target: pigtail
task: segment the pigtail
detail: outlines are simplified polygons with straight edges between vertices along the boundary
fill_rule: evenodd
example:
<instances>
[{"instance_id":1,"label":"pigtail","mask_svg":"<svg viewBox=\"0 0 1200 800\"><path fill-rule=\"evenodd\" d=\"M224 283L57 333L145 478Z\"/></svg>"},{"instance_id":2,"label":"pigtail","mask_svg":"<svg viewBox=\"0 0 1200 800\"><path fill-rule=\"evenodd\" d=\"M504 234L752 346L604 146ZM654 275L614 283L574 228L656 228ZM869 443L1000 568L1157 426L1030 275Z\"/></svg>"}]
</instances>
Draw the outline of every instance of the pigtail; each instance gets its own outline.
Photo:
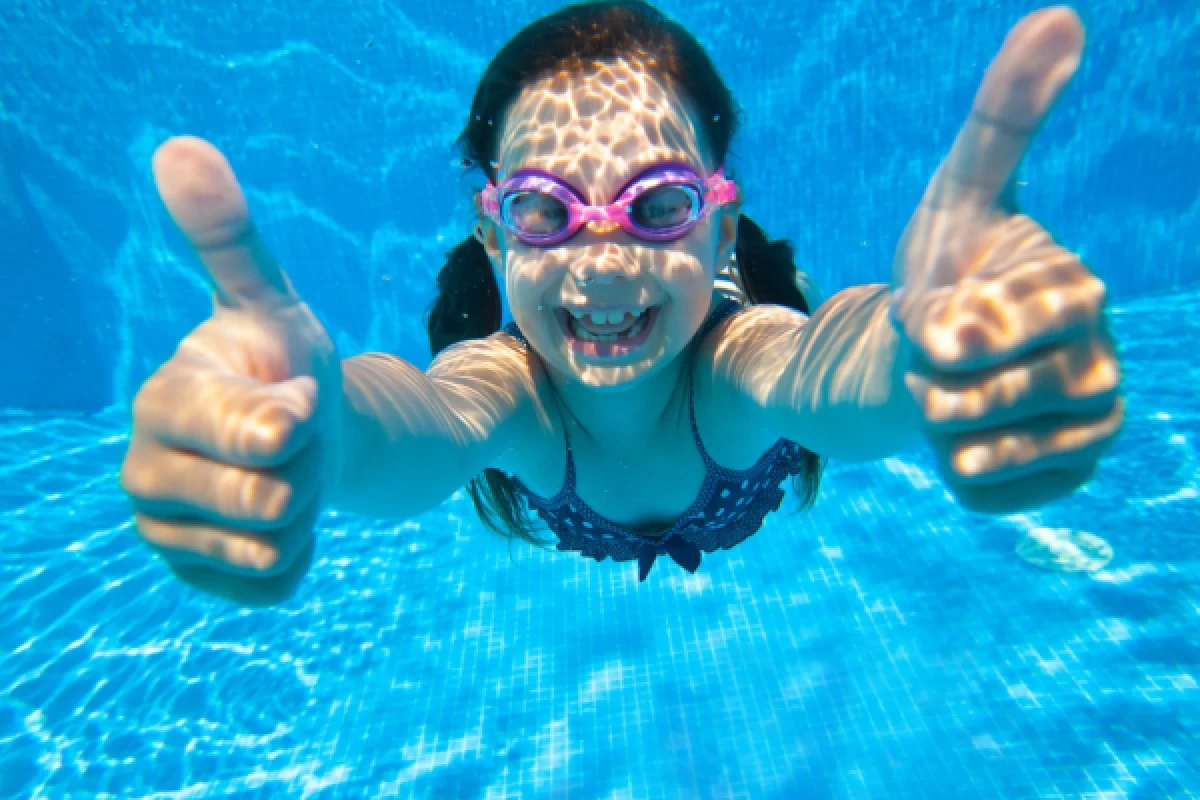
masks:
<instances>
[{"instance_id":1,"label":"pigtail","mask_svg":"<svg viewBox=\"0 0 1200 800\"><path fill-rule=\"evenodd\" d=\"M435 356L450 345L469 339L486 337L500 330L502 319L502 308L500 290L484 246L474 236L470 236L450 251L445 264L437 277L437 295L426 316L426 324L430 342L431 354Z\"/></svg>"},{"instance_id":2,"label":"pigtail","mask_svg":"<svg viewBox=\"0 0 1200 800\"><path fill-rule=\"evenodd\" d=\"M752 303L782 305L810 315L819 303L815 283L804 273L798 271L794 262L794 250L787 240L769 240L761 227L743 213L738 219L736 257L743 288Z\"/></svg>"},{"instance_id":3,"label":"pigtail","mask_svg":"<svg viewBox=\"0 0 1200 800\"><path fill-rule=\"evenodd\" d=\"M769 240L761 227L744 214L739 216L736 252L737 268L743 290L751 303L781 305L809 314L819 305L816 285L806 274L798 271L795 265L793 248L787 240ZM802 457L804 470L796 477L793 488L800 500L802 510L815 504L825 460L815 453L804 450Z\"/></svg>"},{"instance_id":4,"label":"pigtail","mask_svg":"<svg viewBox=\"0 0 1200 800\"><path fill-rule=\"evenodd\" d=\"M437 276L437 295L426 316L426 325L430 341L431 354L435 356L452 345L468 339L484 338L500 330L503 312L500 290L484 246L473 234L448 252L446 263ZM519 538L535 545L544 546L545 542L533 535L536 528L529 515L527 504L518 491L511 477L501 471L488 468L469 482L466 489L480 518L486 526L510 539Z\"/></svg>"}]
</instances>

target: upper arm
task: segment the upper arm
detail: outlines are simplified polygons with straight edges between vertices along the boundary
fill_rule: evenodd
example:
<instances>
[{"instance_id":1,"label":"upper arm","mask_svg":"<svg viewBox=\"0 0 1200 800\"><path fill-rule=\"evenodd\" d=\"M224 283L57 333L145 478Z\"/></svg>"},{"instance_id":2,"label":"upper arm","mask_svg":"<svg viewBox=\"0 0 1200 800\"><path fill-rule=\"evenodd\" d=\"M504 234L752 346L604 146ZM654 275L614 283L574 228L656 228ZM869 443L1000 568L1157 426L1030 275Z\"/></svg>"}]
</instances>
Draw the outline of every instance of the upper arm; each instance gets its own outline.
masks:
<instances>
[{"instance_id":1,"label":"upper arm","mask_svg":"<svg viewBox=\"0 0 1200 800\"><path fill-rule=\"evenodd\" d=\"M891 400L903 387L897 385L893 359L879 357L881 353L896 346L896 335L889 322L878 317L887 314L887 287L883 285L852 286L828 299L811 317L789 308L770 305L749 306L718 325L702 345L697 374L707 378L714 407L740 419L739 425L768 439L787 438L820 455L854 460L872 458L895 450L895 443L879 437L895 407Z\"/></svg>"},{"instance_id":2,"label":"upper arm","mask_svg":"<svg viewBox=\"0 0 1200 800\"><path fill-rule=\"evenodd\" d=\"M522 448L536 447L544 410L539 400L538 369L528 350L506 334L499 333L485 339L465 341L443 351L424 372L400 358L375 352L344 361L347 455L336 498L350 510L387 516L411 516L436 506L486 468L495 467L514 472L513 462L522 457Z\"/></svg>"},{"instance_id":3,"label":"upper arm","mask_svg":"<svg viewBox=\"0 0 1200 800\"><path fill-rule=\"evenodd\" d=\"M707 418L710 430L720 430L722 440L740 441L749 453L760 452L781 436L808 446L786 423L781 426L775 412L782 387L795 367L794 355L799 347L800 336L809 318L804 313L787 307L771 305L751 305L728 317L715 326L698 348L695 367L697 417L701 424Z\"/></svg>"},{"instance_id":4,"label":"upper arm","mask_svg":"<svg viewBox=\"0 0 1200 800\"><path fill-rule=\"evenodd\" d=\"M546 379L539 362L527 347L506 333L501 332L484 339L467 340L444 350L429 367L426 373L447 410L454 437L464 444L465 470L471 478L488 466L517 473L516 463L522 460L525 449L552 427L543 399Z\"/></svg>"}]
</instances>

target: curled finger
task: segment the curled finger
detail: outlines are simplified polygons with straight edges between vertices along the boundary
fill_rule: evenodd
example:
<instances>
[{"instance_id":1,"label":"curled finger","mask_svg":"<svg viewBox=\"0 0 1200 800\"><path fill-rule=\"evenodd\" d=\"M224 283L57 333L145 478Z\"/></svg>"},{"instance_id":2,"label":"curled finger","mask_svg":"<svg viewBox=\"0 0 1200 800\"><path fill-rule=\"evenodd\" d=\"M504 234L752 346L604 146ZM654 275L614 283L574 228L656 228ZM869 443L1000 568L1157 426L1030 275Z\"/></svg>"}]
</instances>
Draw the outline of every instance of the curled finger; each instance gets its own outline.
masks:
<instances>
[{"instance_id":1,"label":"curled finger","mask_svg":"<svg viewBox=\"0 0 1200 800\"><path fill-rule=\"evenodd\" d=\"M1096 462L1118 434L1123 420L1125 402L1118 395L1107 412L1097 415L1064 415L1050 414L1010 426L965 434L948 435L929 432L928 436L940 460L943 473L956 483L967 485L995 484L1047 470L1072 470Z\"/></svg>"},{"instance_id":2,"label":"curled finger","mask_svg":"<svg viewBox=\"0 0 1200 800\"><path fill-rule=\"evenodd\" d=\"M1120 387L1120 368L1110 341L1101 335L1077 339L1060 346L1033 353L998 369L967 375L941 372L926 364L914 361L914 367L905 377L905 382L929 428L943 434L952 434L1002 426L1049 414L1095 414L1109 409Z\"/></svg>"},{"instance_id":3,"label":"curled finger","mask_svg":"<svg viewBox=\"0 0 1200 800\"><path fill-rule=\"evenodd\" d=\"M182 582L204 593L222 598L243 607L264 607L276 605L285 601L293 595L311 565L315 551L315 540L311 537L306 540L299 553L288 568L275 574L246 576L237 576L202 565L189 565L167 562L170 570Z\"/></svg>"},{"instance_id":4,"label":"curled finger","mask_svg":"<svg viewBox=\"0 0 1200 800\"><path fill-rule=\"evenodd\" d=\"M215 371L165 367L147 381L134 401L135 426L139 432L168 446L197 452L218 460L254 467L274 466L288 460L306 444L316 428L316 382L307 376L275 384L265 384L250 378Z\"/></svg>"},{"instance_id":5,"label":"curled finger","mask_svg":"<svg viewBox=\"0 0 1200 800\"><path fill-rule=\"evenodd\" d=\"M916 353L940 371L964 373L993 367L1082 335L1098 325L1106 298L1106 285L1082 265L1076 256L1055 245L1019 257L986 274L972 275L954 286L915 294L908 304L912 307L902 330Z\"/></svg>"},{"instance_id":6,"label":"curled finger","mask_svg":"<svg viewBox=\"0 0 1200 800\"><path fill-rule=\"evenodd\" d=\"M288 526L315 500L318 493L324 447L321 438L315 438L286 464L270 469L259 469L217 462L193 452L162 447L159 443L134 440L120 476L122 487L132 499L137 511L161 518L187 518L256 531L265 531Z\"/></svg>"},{"instance_id":7,"label":"curled finger","mask_svg":"<svg viewBox=\"0 0 1200 800\"><path fill-rule=\"evenodd\" d=\"M145 542L174 566L206 567L225 573L249 577L276 575L287 570L313 535L312 530L319 508L315 503L287 527L265 533L224 528L200 521L158 518L141 512L134 512L135 529Z\"/></svg>"}]
</instances>

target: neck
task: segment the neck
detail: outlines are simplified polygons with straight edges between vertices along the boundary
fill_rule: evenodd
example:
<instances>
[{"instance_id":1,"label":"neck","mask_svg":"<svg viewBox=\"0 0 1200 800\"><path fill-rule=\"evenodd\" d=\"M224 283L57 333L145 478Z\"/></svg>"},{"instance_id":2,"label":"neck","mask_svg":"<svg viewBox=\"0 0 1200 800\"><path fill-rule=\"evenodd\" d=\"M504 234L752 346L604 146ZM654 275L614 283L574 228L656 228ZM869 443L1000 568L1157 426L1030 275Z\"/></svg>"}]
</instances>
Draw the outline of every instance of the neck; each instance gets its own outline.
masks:
<instances>
[{"instance_id":1,"label":"neck","mask_svg":"<svg viewBox=\"0 0 1200 800\"><path fill-rule=\"evenodd\" d=\"M580 429L595 442L604 447L628 448L644 446L647 441L654 441L653 434L679 402L686 402L685 371L694 355L694 348L689 344L670 364L628 390L613 392L598 392L575 381L552 375L551 380L570 427ZM714 292L708 313L723 301L723 296Z\"/></svg>"},{"instance_id":2,"label":"neck","mask_svg":"<svg viewBox=\"0 0 1200 800\"><path fill-rule=\"evenodd\" d=\"M626 448L632 445L641 445L654 439L653 434L682 395L684 371L690 356L690 347L686 349L670 364L628 390L609 392L598 392L571 380L551 379L566 417L569 433L579 429L594 442L606 447Z\"/></svg>"}]
</instances>

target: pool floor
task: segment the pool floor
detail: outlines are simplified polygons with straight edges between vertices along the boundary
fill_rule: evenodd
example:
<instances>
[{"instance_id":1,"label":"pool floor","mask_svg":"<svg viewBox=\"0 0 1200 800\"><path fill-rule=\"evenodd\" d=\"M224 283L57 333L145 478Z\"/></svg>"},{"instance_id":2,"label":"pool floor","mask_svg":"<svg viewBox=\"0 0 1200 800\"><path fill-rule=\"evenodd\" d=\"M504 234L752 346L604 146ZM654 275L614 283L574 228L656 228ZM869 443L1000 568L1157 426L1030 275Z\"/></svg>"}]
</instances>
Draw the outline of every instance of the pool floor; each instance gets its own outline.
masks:
<instances>
[{"instance_id":1,"label":"pool floor","mask_svg":"<svg viewBox=\"0 0 1200 800\"><path fill-rule=\"evenodd\" d=\"M792 497L758 534L734 550L707 556L694 576L663 559L640 586L634 567L507 544L481 528L461 493L436 511L402 524L327 513L320 521L318 559L297 597L275 610L239 610L188 591L137 541L115 476L126 444L126 411L78 417L0 413L0 652L0 798L608 798L1187 798L1200 796L1200 504L1198 486L1200 292L1152 297L1115 309L1113 321L1123 354L1129 407L1127 426L1091 485L1039 513L992 518L964 513L946 494L922 450L870 465L832 465L815 511L798 514ZM1017 540L1036 527L1088 532L1107 540L1116 555L1100 572L1067 574L1036 569L1016 556Z\"/></svg>"}]
</instances>

